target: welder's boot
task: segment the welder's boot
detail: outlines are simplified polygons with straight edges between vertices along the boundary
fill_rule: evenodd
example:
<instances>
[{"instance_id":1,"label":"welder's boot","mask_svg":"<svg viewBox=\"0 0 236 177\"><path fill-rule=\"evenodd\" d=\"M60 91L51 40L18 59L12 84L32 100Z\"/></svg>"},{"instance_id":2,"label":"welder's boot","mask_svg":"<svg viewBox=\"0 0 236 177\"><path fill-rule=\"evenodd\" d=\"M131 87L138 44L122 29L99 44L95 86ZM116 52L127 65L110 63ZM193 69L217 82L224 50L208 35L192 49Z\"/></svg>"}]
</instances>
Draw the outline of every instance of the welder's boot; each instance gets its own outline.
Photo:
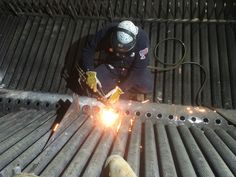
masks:
<instances>
[{"instance_id":1,"label":"welder's boot","mask_svg":"<svg viewBox=\"0 0 236 177\"><path fill-rule=\"evenodd\" d=\"M103 177L137 177L136 175L129 165L121 156L117 155L110 155L106 161L104 170Z\"/></svg>"}]
</instances>

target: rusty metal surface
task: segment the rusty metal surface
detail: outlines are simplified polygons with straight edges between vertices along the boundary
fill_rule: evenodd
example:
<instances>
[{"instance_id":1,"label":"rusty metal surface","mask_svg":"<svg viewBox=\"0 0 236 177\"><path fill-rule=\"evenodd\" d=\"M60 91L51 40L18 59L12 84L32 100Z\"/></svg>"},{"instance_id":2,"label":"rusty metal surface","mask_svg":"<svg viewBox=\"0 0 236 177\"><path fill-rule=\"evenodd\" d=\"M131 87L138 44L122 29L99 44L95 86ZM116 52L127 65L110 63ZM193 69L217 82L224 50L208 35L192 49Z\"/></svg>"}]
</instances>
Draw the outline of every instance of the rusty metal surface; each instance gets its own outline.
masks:
<instances>
[{"instance_id":1,"label":"rusty metal surface","mask_svg":"<svg viewBox=\"0 0 236 177\"><path fill-rule=\"evenodd\" d=\"M236 131L235 127L226 123L227 121L220 117L210 110L206 110L205 116L209 118L209 124L199 122L202 113L199 110L192 107L164 105L152 104L148 103L146 104L125 101L117 105L123 113L123 117L121 125L118 130L115 124L112 128L105 128L99 121L99 119L89 116L83 109L84 105L95 106L103 106L90 98L80 98L75 95L73 103L63 118L58 131L45 148L47 141L50 136L51 128L56 116L55 111L47 111L25 110L18 112L14 112L0 118L0 122L6 124L5 129L18 126L18 129L5 139L0 141L0 174L4 177L11 177L13 168L18 164L26 172L33 172L37 175L48 177L67 176L65 177L82 176L99 177L102 173L103 165L109 155L114 154L118 154L124 157L134 170L137 176L155 177L168 175L173 176L199 176L203 177L208 176L232 176L236 175L235 166L236 157L235 150L236 139L233 135ZM177 115L186 115L186 121L178 120ZM25 120L35 116L31 113L37 114L37 119L36 117L26 124ZM12 121L25 122L21 124L12 125ZM196 116L196 122L191 121L188 117ZM213 122L216 118L223 121L219 124ZM162 112L162 117L157 118L156 114ZM0 129L0 135L6 131L3 129ZM166 115L174 115L172 120ZM140 114L135 111L140 110ZM131 109L127 108L129 105Z\"/></svg>"}]
</instances>

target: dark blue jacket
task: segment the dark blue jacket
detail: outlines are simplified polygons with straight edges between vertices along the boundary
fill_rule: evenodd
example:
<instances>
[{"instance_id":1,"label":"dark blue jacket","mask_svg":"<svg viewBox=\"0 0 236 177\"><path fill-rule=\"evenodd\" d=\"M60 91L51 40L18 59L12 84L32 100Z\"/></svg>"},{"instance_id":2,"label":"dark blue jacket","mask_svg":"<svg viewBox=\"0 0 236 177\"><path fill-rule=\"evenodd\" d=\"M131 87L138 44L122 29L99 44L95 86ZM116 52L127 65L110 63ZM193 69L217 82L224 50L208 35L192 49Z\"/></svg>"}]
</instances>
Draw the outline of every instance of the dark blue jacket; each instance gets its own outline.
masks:
<instances>
[{"instance_id":1,"label":"dark blue jacket","mask_svg":"<svg viewBox=\"0 0 236 177\"><path fill-rule=\"evenodd\" d=\"M117 25L117 23L111 23L111 24L102 29L98 31L92 39L88 42L86 46L83 50L83 66L86 71L90 70L94 70L94 62L95 52L98 51L104 51L107 53L107 57L105 61L106 64L110 64L115 67L118 68L125 68L127 69L129 74L128 75L125 81L121 84L121 88L127 90L129 89L129 83L132 83L136 81L140 78L140 76L146 68L148 64L148 54L149 40L147 35L145 31L140 28L139 27L138 33L136 37L136 43L134 48L124 56L116 53L117 52L112 51L111 41L111 37L110 37Z\"/></svg>"}]
</instances>

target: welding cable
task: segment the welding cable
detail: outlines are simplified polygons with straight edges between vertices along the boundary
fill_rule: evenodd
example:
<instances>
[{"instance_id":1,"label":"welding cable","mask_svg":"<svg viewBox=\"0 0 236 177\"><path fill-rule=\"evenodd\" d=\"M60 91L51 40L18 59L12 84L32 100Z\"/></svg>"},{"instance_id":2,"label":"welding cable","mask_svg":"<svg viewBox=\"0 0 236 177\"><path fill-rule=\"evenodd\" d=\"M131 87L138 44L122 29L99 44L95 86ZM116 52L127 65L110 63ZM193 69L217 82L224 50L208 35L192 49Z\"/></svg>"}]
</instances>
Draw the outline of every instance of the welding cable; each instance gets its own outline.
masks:
<instances>
[{"instance_id":1,"label":"welding cable","mask_svg":"<svg viewBox=\"0 0 236 177\"><path fill-rule=\"evenodd\" d=\"M149 69L154 70L158 72L163 72L173 70L180 67L180 66L189 64L190 65L194 65L200 67L201 71L204 73L204 77L200 87L197 92L196 96L195 97L195 102L197 106L200 106L202 104L198 101L200 100L200 95L203 89L206 84L206 82L208 78L208 74L205 68L200 64L196 62L184 62L186 55L187 50L186 47L185 43L181 40L176 38L167 38L163 40L159 42L158 42L154 48L154 58L155 60L163 65L164 65L164 67L148 66ZM172 40L170 41L175 41L179 43L180 43L183 49L183 55L177 62L173 63L167 63L159 59L159 58L157 54L157 50L160 45L165 42Z\"/></svg>"},{"instance_id":2,"label":"welding cable","mask_svg":"<svg viewBox=\"0 0 236 177\"><path fill-rule=\"evenodd\" d=\"M155 45L153 53L154 55L155 60L160 63L164 65L164 66L168 66L169 67L164 67L164 68L152 66L148 66L149 69L152 69L160 72L161 71L167 71L175 69L181 65L184 61L186 54L186 47L185 43L181 40L176 38L167 38L159 42ZM181 44L182 47L184 52L183 51L183 55L179 60L178 59L176 63L167 63L159 59L158 55L157 54L157 50L161 44L171 40L171 41L175 41Z\"/></svg>"}]
</instances>

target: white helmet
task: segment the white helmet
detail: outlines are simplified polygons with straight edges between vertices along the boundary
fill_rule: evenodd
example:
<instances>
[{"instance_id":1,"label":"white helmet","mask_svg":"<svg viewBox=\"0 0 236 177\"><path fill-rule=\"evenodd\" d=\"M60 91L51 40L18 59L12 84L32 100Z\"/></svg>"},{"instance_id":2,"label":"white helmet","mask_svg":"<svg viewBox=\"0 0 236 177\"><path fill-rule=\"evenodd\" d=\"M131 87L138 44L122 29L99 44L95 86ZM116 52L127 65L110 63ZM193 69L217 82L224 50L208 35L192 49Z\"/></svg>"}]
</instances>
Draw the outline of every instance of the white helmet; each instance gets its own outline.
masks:
<instances>
[{"instance_id":1,"label":"white helmet","mask_svg":"<svg viewBox=\"0 0 236 177\"><path fill-rule=\"evenodd\" d=\"M123 21L118 24L118 28L124 29L129 31L130 32L135 36L138 34L138 27L134 25L131 21L125 20L127 21ZM134 40L132 36L131 35L126 33L127 32L119 31L117 33L117 38L119 42L123 44L127 44L133 41Z\"/></svg>"},{"instance_id":2,"label":"white helmet","mask_svg":"<svg viewBox=\"0 0 236 177\"><path fill-rule=\"evenodd\" d=\"M115 51L123 53L128 52L135 46L136 42L136 36L138 33L138 27L134 25L131 21L126 21L128 20L120 22L115 30L112 35L112 46Z\"/></svg>"}]
</instances>

